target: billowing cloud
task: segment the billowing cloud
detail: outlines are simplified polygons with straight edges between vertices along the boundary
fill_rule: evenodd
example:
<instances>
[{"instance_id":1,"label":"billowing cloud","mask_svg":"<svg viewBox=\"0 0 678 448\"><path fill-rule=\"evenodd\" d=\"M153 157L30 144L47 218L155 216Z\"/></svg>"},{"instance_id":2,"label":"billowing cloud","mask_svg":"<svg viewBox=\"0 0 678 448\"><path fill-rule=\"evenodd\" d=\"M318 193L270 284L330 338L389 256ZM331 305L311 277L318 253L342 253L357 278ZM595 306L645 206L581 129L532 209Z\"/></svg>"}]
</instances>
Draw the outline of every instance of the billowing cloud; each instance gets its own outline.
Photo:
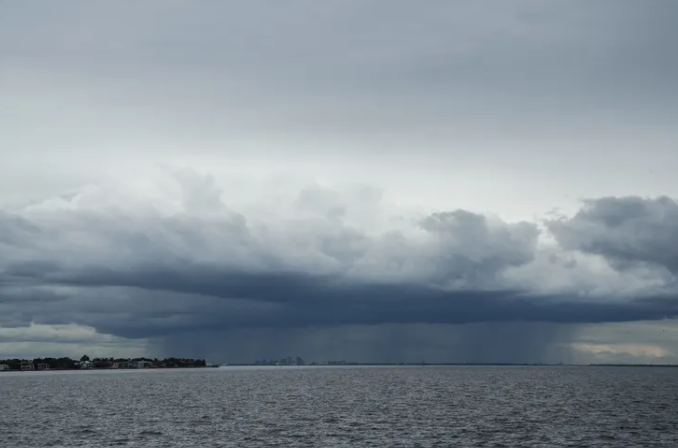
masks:
<instances>
[{"instance_id":1,"label":"billowing cloud","mask_svg":"<svg viewBox=\"0 0 678 448\"><path fill-rule=\"evenodd\" d=\"M672 249L678 246L678 202L668 197L661 197L654 199L647 199L639 197L607 197L596 200L587 201L582 209L573 217L550 221L548 226L560 245L567 249L571 249L602 256L618 269L632 268L641 265L651 265L674 275L678 275L678 251Z\"/></svg>"},{"instance_id":2,"label":"billowing cloud","mask_svg":"<svg viewBox=\"0 0 678 448\"><path fill-rule=\"evenodd\" d=\"M277 210L249 206L247 215L229 206L220 187L211 177L184 170L169 174L163 181L176 184L173 195L129 202L121 191L91 187L75 194L3 212L0 221L3 232L0 262L0 326L84 324L104 334L133 339L161 339L206 332L229 334L252 330L289 331L357 326L412 325L461 325L489 323L537 323L568 324L645 321L677 316L678 302L673 277L661 270L615 270L614 262L603 276L597 270L595 248L608 248L602 255L637 254L663 262L672 258L647 249L669 248L665 241L675 220L668 211L656 212L656 204L676 205L667 199L636 201L635 213L621 214L613 210L601 217L590 210L610 210L608 198L589 202L581 212L568 220L550 222L548 228L562 245L555 247L543 243L537 224L507 221L462 210L416 215L384 204L376 190L358 186L345 190L314 185L278 202ZM667 232L644 232L640 242L632 230L658 217ZM564 262L575 250L580 262ZM597 238L607 238L605 245L589 243ZM606 289L595 284L600 274ZM542 276L550 275L558 280L550 282ZM622 229L615 233L603 225Z\"/></svg>"}]
</instances>

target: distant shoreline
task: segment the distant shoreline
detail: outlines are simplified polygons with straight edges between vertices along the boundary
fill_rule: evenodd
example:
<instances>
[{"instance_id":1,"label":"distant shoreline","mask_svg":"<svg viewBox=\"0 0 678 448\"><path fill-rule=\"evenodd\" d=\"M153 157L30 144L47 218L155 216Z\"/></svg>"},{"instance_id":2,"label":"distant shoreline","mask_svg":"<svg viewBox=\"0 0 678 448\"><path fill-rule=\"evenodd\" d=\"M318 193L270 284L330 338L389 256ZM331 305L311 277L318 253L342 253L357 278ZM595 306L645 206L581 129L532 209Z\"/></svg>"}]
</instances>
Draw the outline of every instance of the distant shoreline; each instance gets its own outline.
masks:
<instances>
[{"instance_id":1,"label":"distant shoreline","mask_svg":"<svg viewBox=\"0 0 678 448\"><path fill-rule=\"evenodd\" d=\"M678 368L678 364L631 364L609 363L573 364L557 363L438 363L434 362L404 363L382 363L333 361L329 362L315 362L300 364L229 363L221 365L207 362L202 359L170 358L163 360L144 358L126 359L98 359L77 361L66 358L40 358L33 360L12 359L8 360L0 360L0 372L45 371L120 370L174 369L181 368L185 369L230 367L267 367L271 368L282 367L434 367L534 367L587 367L674 368Z\"/></svg>"},{"instance_id":2,"label":"distant shoreline","mask_svg":"<svg viewBox=\"0 0 678 448\"><path fill-rule=\"evenodd\" d=\"M58 371L81 370L110 370L159 369L186 368L203 368L218 367L218 365L207 362L203 359L179 358L154 359L146 358L95 358L91 359L86 355L78 360L67 358L37 358L32 360L24 359L10 359L0 360L0 372L33 371Z\"/></svg>"}]
</instances>

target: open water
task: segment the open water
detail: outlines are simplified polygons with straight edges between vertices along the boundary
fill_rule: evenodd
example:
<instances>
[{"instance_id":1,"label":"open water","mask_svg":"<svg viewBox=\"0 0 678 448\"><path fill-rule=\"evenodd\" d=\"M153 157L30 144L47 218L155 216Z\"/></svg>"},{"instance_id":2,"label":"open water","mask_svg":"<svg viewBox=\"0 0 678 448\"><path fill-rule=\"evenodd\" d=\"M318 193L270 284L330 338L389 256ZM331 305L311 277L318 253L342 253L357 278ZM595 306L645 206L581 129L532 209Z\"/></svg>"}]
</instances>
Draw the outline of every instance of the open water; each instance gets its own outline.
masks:
<instances>
[{"instance_id":1,"label":"open water","mask_svg":"<svg viewBox=\"0 0 678 448\"><path fill-rule=\"evenodd\" d=\"M546 447L565 446L588 447L678 447L678 369L662 368L565 367L394 367L312 368L229 368L184 370L0 373L0 447L9 447L369 447Z\"/></svg>"}]
</instances>

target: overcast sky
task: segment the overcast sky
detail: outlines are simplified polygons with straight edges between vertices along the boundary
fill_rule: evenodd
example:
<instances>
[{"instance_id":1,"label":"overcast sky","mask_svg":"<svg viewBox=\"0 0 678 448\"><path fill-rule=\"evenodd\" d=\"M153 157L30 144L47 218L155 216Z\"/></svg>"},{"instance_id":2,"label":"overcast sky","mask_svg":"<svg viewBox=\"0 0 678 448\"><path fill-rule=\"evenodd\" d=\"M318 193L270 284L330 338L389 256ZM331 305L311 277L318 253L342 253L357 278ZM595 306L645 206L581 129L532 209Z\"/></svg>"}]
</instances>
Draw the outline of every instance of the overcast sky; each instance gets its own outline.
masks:
<instances>
[{"instance_id":1,"label":"overcast sky","mask_svg":"<svg viewBox=\"0 0 678 448\"><path fill-rule=\"evenodd\" d=\"M678 362L678 142L678 3L671 0L370 1L341 0L282 2L205 0L198 2L155 0L136 2L70 0L25 2L0 0L0 356L91 355L205 356L215 361L250 361L257 358L290 356L386 361L459 361Z\"/></svg>"}]
</instances>

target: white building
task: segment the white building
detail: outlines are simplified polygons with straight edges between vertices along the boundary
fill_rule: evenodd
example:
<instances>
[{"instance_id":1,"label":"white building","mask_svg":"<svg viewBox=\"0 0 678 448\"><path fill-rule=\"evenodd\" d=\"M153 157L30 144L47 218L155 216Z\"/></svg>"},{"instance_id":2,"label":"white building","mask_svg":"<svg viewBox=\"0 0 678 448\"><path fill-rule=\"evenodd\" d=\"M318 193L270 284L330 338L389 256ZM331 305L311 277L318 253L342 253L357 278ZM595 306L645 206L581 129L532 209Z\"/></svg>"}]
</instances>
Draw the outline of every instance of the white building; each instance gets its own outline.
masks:
<instances>
[{"instance_id":1,"label":"white building","mask_svg":"<svg viewBox=\"0 0 678 448\"><path fill-rule=\"evenodd\" d=\"M35 370L35 366L34 366L33 362L29 361L22 361L20 367L22 371L31 371Z\"/></svg>"},{"instance_id":2,"label":"white building","mask_svg":"<svg viewBox=\"0 0 678 448\"><path fill-rule=\"evenodd\" d=\"M91 369L92 367L92 362L90 361L81 361L79 364L79 368L82 369Z\"/></svg>"},{"instance_id":3,"label":"white building","mask_svg":"<svg viewBox=\"0 0 678 448\"><path fill-rule=\"evenodd\" d=\"M134 363L136 368L139 369L151 368L153 364L151 362L142 360L135 363Z\"/></svg>"},{"instance_id":4,"label":"white building","mask_svg":"<svg viewBox=\"0 0 678 448\"><path fill-rule=\"evenodd\" d=\"M6 364L0 364L0 371L8 371L10 370L10 366Z\"/></svg>"}]
</instances>

